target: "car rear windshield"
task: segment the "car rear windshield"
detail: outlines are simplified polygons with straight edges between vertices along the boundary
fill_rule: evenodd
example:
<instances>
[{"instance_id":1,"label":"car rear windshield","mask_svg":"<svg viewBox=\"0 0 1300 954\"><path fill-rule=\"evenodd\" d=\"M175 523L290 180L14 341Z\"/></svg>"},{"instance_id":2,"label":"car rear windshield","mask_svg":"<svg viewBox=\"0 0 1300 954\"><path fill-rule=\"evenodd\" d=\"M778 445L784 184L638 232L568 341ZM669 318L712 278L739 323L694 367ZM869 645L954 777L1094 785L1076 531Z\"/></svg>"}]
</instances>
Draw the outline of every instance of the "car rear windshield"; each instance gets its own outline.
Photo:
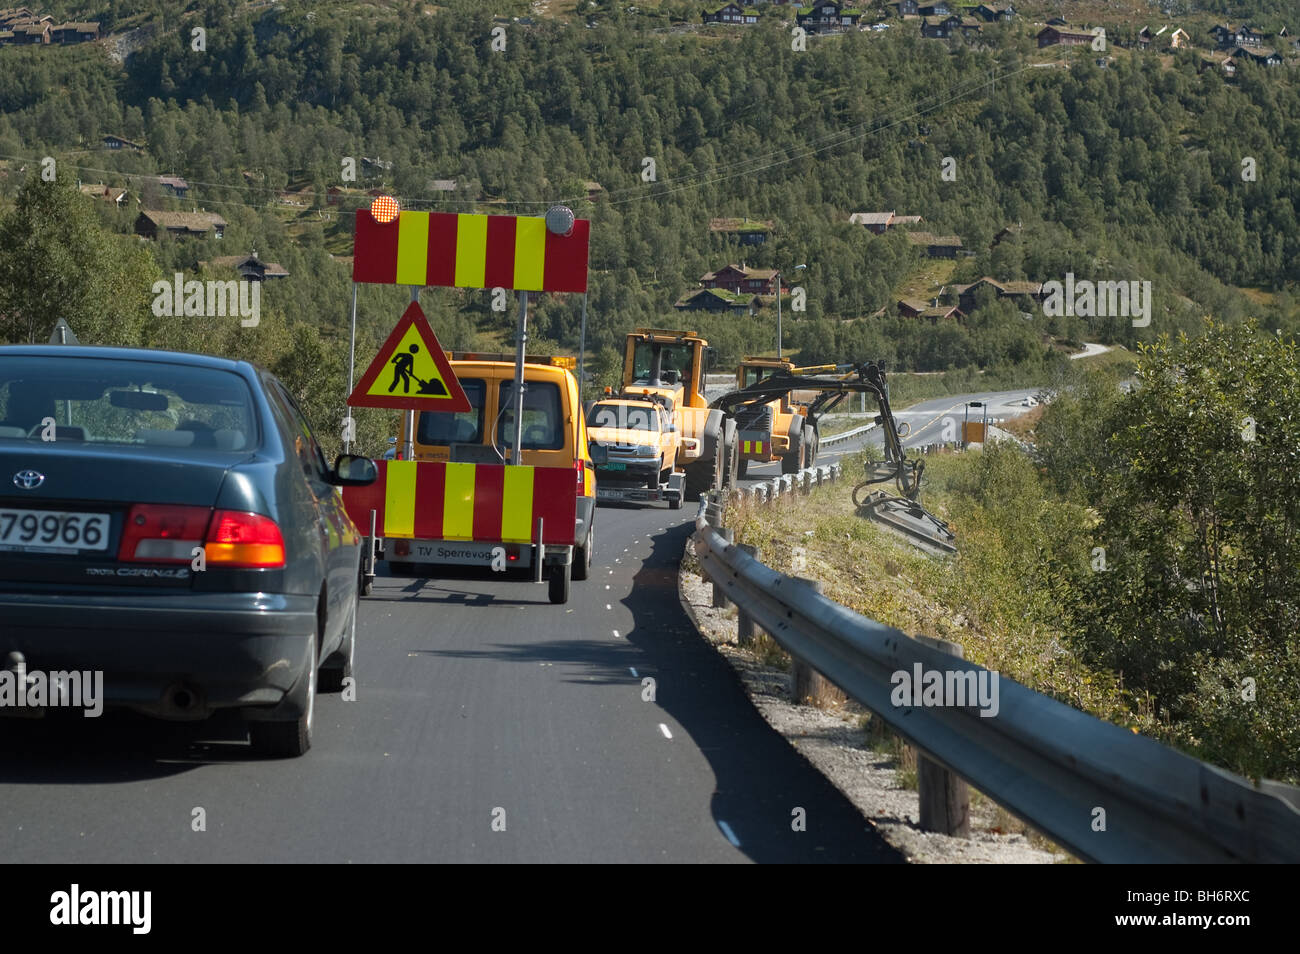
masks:
<instances>
[{"instance_id":1,"label":"car rear windshield","mask_svg":"<svg viewBox=\"0 0 1300 954\"><path fill-rule=\"evenodd\" d=\"M652 408L639 407L616 404L602 404L598 403L591 408L587 421L588 427L597 428L621 428L651 431L657 430L654 412Z\"/></svg>"},{"instance_id":2,"label":"car rear windshield","mask_svg":"<svg viewBox=\"0 0 1300 954\"><path fill-rule=\"evenodd\" d=\"M472 408L469 412L452 413L440 412L420 412L417 427L417 443L431 445L448 445L456 443L482 443L483 430L485 383L483 379L460 377L459 382Z\"/></svg>"},{"instance_id":3,"label":"car rear windshield","mask_svg":"<svg viewBox=\"0 0 1300 954\"><path fill-rule=\"evenodd\" d=\"M238 451L252 450L261 442L252 394L247 382L237 374L224 370L161 362L100 357L0 356L0 441L45 441Z\"/></svg>"},{"instance_id":4,"label":"car rear windshield","mask_svg":"<svg viewBox=\"0 0 1300 954\"><path fill-rule=\"evenodd\" d=\"M559 449L565 446L565 420L562 412L559 387L551 382L526 381L523 398L523 423L521 449L528 450ZM500 446L514 446L514 403L511 397L514 391L513 381L504 381L500 383L499 402L500 414L495 443Z\"/></svg>"}]
</instances>

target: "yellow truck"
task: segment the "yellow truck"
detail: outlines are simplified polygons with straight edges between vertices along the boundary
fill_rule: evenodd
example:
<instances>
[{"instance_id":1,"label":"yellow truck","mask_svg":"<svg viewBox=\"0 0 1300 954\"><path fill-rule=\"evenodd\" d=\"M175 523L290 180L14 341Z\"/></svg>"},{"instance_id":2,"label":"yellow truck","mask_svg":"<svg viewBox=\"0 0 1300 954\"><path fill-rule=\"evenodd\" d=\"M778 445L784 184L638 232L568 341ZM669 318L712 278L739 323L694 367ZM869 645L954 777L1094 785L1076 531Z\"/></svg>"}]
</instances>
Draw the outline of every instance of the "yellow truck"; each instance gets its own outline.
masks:
<instances>
[{"instance_id":1,"label":"yellow truck","mask_svg":"<svg viewBox=\"0 0 1300 954\"><path fill-rule=\"evenodd\" d=\"M737 471L739 477L745 477L750 461L767 462L780 460L782 474L793 474L813 464L817 456L819 441L816 419L808 416L809 406L798 392L787 392L770 402L738 408L735 412L739 460ZM779 371L795 374L810 374L835 369L832 365L797 369L789 359L771 357L745 356L738 367L736 382L737 391L747 388Z\"/></svg>"},{"instance_id":2,"label":"yellow truck","mask_svg":"<svg viewBox=\"0 0 1300 954\"><path fill-rule=\"evenodd\" d=\"M714 352L697 332L642 328L627 334L626 340L621 395L631 400L652 399L662 403L673 417L678 439L675 468L682 472L686 499L698 499L702 492L731 487L736 481L739 462L736 446L736 421L720 409L710 407L703 393L704 374L714 359Z\"/></svg>"}]
</instances>

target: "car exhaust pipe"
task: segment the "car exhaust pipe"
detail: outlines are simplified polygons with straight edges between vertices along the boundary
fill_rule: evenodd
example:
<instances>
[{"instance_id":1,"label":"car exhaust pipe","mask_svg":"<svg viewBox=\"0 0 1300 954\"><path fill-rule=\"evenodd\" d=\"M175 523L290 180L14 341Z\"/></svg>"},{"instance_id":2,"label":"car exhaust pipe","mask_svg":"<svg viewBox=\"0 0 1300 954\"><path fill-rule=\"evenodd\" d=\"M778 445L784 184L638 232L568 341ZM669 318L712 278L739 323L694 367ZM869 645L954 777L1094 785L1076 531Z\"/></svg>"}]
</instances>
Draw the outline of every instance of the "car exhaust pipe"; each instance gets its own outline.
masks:
<instances>
[{"instance_id":1,"label":"car exhaust pipe","mask_svg":"<svg viewBox=\"0 0 1300 954\"><path fill-rule=\"evenodd\" d=\"M194 687L182 682L177 682L167 687L164 691L162 698L162 708L165 715L174 718L180 718L189 717L200 718L206 713L201 693Z\"/></svg>"}]
</instances>

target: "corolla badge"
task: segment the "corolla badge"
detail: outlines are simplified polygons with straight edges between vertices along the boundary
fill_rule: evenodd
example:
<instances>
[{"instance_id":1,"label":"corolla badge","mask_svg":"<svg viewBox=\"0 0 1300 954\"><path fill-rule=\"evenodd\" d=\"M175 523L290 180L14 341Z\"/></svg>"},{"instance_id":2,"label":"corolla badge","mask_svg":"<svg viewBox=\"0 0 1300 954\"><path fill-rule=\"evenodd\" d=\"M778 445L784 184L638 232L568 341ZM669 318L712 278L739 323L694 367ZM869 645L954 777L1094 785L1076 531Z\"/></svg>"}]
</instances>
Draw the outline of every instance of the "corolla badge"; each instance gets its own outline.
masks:
<instances>
[{"instance_id":1,"label":"corolla badge","mask_svg":"<svg viewBox=\"0 0 1300 954\"><path fill-rule=\"evenodd\" d=\"M39 487L45 481L45 475L35 470L28 469L17 472L14 476L13 481L14 485L20 489L29 490Z\"/></svg>"}]
</instances>

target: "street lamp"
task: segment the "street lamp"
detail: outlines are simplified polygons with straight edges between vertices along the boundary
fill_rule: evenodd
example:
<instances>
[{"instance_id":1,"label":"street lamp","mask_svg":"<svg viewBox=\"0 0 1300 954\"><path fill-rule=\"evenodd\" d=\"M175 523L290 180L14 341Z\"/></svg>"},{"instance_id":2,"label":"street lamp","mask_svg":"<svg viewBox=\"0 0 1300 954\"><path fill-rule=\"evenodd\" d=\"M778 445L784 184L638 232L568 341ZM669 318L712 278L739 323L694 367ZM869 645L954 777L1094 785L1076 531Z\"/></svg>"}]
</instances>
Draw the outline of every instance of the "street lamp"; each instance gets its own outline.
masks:
<instances>
[{"instance_id":1,"label":"street lamp","mask_svg":"<svg viewBox=\"0 0 1300 954\"><path fill-rule=\"evenodd\" d=\"M776 281L778 313L777 338L778 353L777 358L782 357L782 336L781 313L781 273L779 270L775 273ZM799 271L807 268L807 264L801 264L794 267L793 271Z\"/></svg>"}]
</instances>

